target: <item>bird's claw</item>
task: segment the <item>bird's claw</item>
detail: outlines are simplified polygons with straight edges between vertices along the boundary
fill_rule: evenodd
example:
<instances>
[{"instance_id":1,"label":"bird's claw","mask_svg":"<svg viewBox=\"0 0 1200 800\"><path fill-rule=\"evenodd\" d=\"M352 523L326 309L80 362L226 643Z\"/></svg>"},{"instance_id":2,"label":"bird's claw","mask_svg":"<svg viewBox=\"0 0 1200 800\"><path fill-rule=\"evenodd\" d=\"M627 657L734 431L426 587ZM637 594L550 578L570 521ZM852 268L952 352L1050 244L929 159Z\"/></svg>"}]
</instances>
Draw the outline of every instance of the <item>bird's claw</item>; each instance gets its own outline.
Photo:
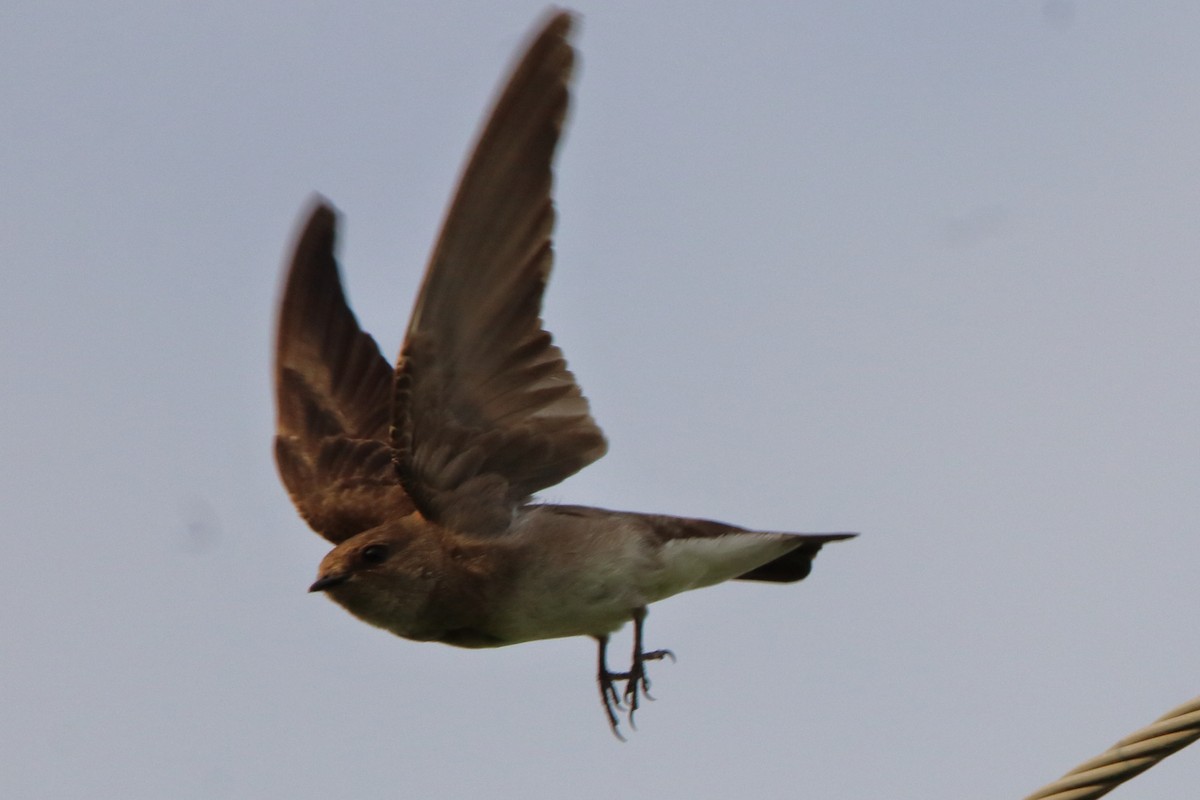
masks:
<instances>
[{"instance_id":1,"label":"bird's claw","mask_svg":"<svg viewBox=\"0 0 1200 800\"><path fill-rule=\"evenodd\" d=\"M642 697L652 701L654 697L650 693L650 682L645 669L646 662L669 659L674 663L676 659L672 651L665 649L642 651L642 626L645 615L644 609L639 609L633 616L635 625L634 638L634 649L630 669L625 672L610 672L606 666L605 651L608 637L599 637L599 666L598 681L603 705L613 734L621 741L626 741L619 728L620 712L624 712L631 728L636 729L635 718ZM616 681L626 681L623 690L617 690Z\"/></svg>"}]
</instances>

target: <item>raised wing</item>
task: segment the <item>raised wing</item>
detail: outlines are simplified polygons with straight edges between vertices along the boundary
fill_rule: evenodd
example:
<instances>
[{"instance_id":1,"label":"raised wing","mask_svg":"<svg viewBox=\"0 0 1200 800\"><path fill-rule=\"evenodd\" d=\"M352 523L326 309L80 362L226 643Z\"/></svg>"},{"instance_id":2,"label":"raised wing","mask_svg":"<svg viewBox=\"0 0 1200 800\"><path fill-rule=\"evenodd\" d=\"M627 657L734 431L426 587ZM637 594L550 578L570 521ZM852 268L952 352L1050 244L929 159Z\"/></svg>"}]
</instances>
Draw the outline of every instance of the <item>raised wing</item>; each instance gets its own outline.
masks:
<instances>
[{"instance_id":1,"label":"raised wing","mask_svg":"<svg viewBox=\"0 0 1200 800\"><path fill-rule=\"evenodd\" d=\"M313 529L336 544L393 516L411 512L414 507L397 480L388 434L391 399L392 370L372 338L361 331L345 300L335 257L336 215L328 205L318 202L298 239L286 281L278 317L275 369L277 411L276 460L280 475L297 509Z\"/></svg>"},{"instance_id":2,"label":"raised wing","mask_svg":"<svg viewBox=\"0 0 1200 800\"><path fill-rule=\"evenodd\" d=\"M573 21L567 13L551 16L518 64L497 103L469 161L444 223L416 303L396 372L392 436L401 482L424 515L466 533L487 534L504 529L513 507L538 490L555 484L605 454L606 442L575 379L539 318L542 297L552 265L552 162L566 111L574 54L567 38Z\"/></svg>"}]
</instances>

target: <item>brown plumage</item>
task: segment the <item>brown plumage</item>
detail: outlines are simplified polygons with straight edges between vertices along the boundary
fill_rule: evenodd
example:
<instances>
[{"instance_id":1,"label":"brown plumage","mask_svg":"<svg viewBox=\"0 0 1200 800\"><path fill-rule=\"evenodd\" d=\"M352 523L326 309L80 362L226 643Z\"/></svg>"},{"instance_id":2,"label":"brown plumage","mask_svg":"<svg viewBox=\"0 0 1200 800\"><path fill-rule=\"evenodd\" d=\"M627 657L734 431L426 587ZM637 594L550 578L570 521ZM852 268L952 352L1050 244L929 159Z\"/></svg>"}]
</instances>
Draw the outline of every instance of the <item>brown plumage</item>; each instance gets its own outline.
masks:
<instances>
[{"instance_id":1,"label":"brown plumage","mask_svg":"<svg viewBox=\"0 0 1200 800\"><path fill-rule=\"evenodd\" d=\"M316 203L296 242L279 309L275 373L278 418L275 449L280 475L303 519L336 547L323 559L313 591L323 591L358 617L406 638L482 648L556 636L591 635L600 643L597 681L614 733L622 705L632 714L646 690L645 663L669 654L641 648L646 605L666 596L733 578L781 582L805 578L821 545L853 534L794 534L751 531L717 522L580 507L534 504L530 498L600 458L608 446L574 377L539 317L553 258L552 163L566 112L574 54L567 38L573 21L568 13L550 15L515 68L480 135L437 239L394 371L370 336L361 331L342 291L335 254L336 214L323 200ZM630 619L635 622L635 649L629 670L613 674L603 662L608 635Z\"/></svg>"}]
</instances>

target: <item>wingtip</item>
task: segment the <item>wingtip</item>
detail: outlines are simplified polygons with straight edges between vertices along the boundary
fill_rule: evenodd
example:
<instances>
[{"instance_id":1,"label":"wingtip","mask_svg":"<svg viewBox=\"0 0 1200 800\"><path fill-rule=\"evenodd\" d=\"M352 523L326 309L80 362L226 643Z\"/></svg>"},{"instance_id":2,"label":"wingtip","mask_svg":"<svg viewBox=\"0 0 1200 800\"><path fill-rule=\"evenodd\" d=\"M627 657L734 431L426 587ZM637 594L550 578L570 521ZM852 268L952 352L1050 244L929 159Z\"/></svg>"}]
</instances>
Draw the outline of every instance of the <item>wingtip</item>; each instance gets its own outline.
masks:
<instances>
[{"instance_id":1,"label":"wingtip","mask_svg":"<svg viewBox=\"0 0 1200 800\"><path fill-rule=\"evenodd\" d=\"M312 254L332 250L336 241L339 215L336 209L324 196L314 193L309 199L302 214L292 251L291 272L296 272L311 260Z\"/></svg>"},{"instance_id":2,"label":"wingtip","mask_svg":"<svg viewBox=\"0 0 1200 800\"><path fill-rule=\"evenodd\" d=\"M276 327L276 354L277 376L286 360L285 355L304 323L305 295L311 295L313 286L328 282L328 271L336 272L334 253L337 237L337 212L323 196L315 193L309 200L308 209L296 229L289 257L285 265L277 306ZM338 281L335 273L332 281Z\"/></svg>"},{"instance_id":3,"label":"wingtip","mask_svg":"<svg viewBox=\"0 0 1200 800\"><path fill-rule=\"evenodd\" d=\"M289 290L300 286L300 276L308 274L318 267L324 257L331 257L336 244L337 237L338 217L336 210L323 198L317 195L312 198L297 227L291 252L290 262L286 270L283 290L285 298L290 294Z\"/></svg>"},{"instance_id":4,"label":"wingtip","mask_svg":"<svg viewBox=\"0 0 1200 800\"><path fill-rule=\"evenodd\" d=\"M578 24L579 14L573 10L557 6L550 6L544 13L542 22L538 27L542 35L553 34L563 37L568 37Z\"/></svg>"},{"instance_id":5,"label":"wingtip","mask_svg":"<svg viewBox=\"0 0 1200 800\"><path fill-rule=\"evenodd\" d=\"M307 211L304 216L307 221L305 225L306 229L319 223L324 226L335 225L338 213L331 201L321 194L314 192L308 199L305 205Z\"/></svg>"},{"instance_id":6,"label":"wingtip","mask_svg":"<svg viewBox=\"0 0 1200 800\"><path fill-rule=\"evenodd\" d=\"M579 26L580 16L572 10L551 6L528 35L527 43L523 51L522 60L536 53L545 54L563 50L567 51L563 57L567 65L564 69L567 74L571 72L576 56L572 40Z\"/></svg>"}]
</instances>

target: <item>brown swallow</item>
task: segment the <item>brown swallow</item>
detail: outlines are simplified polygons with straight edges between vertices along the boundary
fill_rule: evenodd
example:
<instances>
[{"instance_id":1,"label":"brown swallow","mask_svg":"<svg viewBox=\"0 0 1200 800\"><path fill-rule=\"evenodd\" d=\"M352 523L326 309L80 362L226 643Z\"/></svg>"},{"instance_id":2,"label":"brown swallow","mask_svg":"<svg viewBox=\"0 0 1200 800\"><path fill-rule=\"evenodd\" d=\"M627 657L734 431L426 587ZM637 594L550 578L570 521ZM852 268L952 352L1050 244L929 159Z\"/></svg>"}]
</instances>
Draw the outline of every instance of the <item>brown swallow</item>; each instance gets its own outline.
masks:
<instances>
[{"instance_id":1,"label":"brown swallow","mask_svg":"<svg viewBox=\"0 0 1200 800\"><path fill-rule=\"evenodd\" d=\"M309 591L322 591L357 617L402 637L472 648L500 646L546 638L587 635L599 642L597 679L609 724L619 737L617 711L634 712L649 687L644 664L671 654L642 648L647 604L681 592L735 579L794 583L806 577L821 546L854 533L803 534L753 531L712 521L532 502L534 493L558 483L604 455L607 444L574 377L538 316L552 263L552 163L567 107L574 54L568 39L573 17L559 11L540 28L502 92L467 164L430 260L394 371L347 305L335 256L336 212L319 200L301 231L286 278L278 320L275 378L278 419L274 450L281 478L303 519L332 544ZM635 648L627 671L610 672L605 660L607 637L632 619Z\"/></svg>"}]
</instances>

